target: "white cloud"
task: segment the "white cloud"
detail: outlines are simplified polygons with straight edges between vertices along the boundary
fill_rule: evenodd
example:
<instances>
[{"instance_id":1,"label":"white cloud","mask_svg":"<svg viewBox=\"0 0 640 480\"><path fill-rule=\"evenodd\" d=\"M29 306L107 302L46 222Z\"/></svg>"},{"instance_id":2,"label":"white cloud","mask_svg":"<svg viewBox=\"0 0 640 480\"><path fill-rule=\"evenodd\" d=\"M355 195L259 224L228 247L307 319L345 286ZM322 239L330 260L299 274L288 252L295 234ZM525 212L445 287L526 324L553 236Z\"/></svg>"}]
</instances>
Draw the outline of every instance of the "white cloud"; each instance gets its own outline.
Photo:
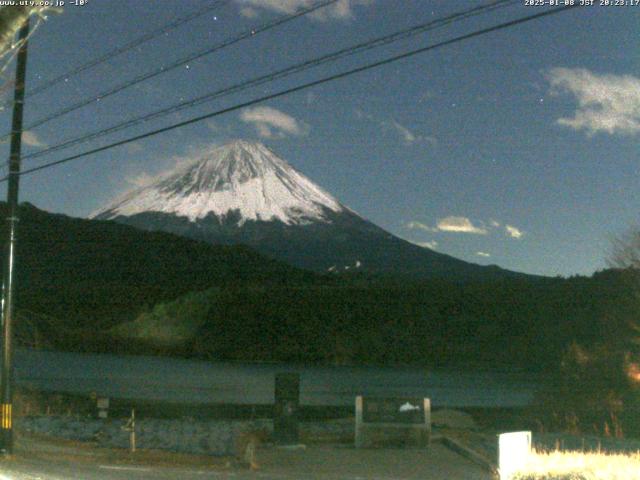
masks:
<instances>
[{"instance_id":1,"label":"white cloud","mask_svg":"<svg viewBox=\"0 0 640 480\"><path fill-rule=\"evenodd\" d=\"M406 228L414 230L421 230L432 233L437 232L463 233L484 235L488 234L496 229L501 227L501 223L494 219L489 220L488 225L481 221L479 225L474 224L469 218L461 216L449 216L438 220L434 228L424 223L417 221L410 221L405 224ZM521 239L525 233L519 228L505 223L504 230L507 236L516 239Z\"/></svg>"},{"instance_id":2,"label":"white cloud","mask_svg":"<svg viewBox=\"0 0 640 480\"><path fill-rule=\"evenodd\" d=\"M508 235L515 239L519 239L525 234L521 230L516 227L509 225L505 225L505 229Z\"/></svg>"},{"instance_id":3,"label":"white cloud","mask_svg":"<svg viewBox=\"0 0 640 480\"><path fill-rule=\"evenodd\" d=\"M43 142L41 140L34 132L30 131L24 131L22 134L22 142L26 145L32 147L36 147L43 148L48 146Z\"/></svg>"},{"instance_id":4,"label":"white cloud","mask_svg":"<svg viewBox=\"0 0 640 480\"><path fill-rule=\"evenodd\" d=\"M437 248L438 244L438 242L434 240L430 241L422 242L415 242L415 244L424 248L428 248L432 250L434 250Z\"/></svg>"},{"instance_id":5,"label":"white cloud","mask_svg":"<svg viewBox=\"0 0 640 480\"><path fill-rule=\"evenodd\" d=\"M267 124L263 123L257 123L256 125L256 129L259 136L263 138L283 138L285 134L279 133L281 134L274 134L271 128Z\"/></svg>"},{"instance_id":6,"label":"white cloud","mask_svg":"<svg viewBox=\"0 0 640 480\"><path fill-rule=\"evenodd\" d=\"M404 144L409 145L415 142L417 139L416 135L410 130L406 127L402 125L398 122L392 119L391 126L397 131L401 138Z\"/></svg>"},{"instance_id":7,"label":"white cloud","mask_svg":"<svg viewBox=\"0 0 640 480\"><path fill-rule=\"evenodd\" d=\"M411 221L406 224L406 228L413 229L419 229L424 230L430 232L436 232L439 230L438 229L430 227L429 226L417 221Z\"/></svg>"},{"instance_id":8,"label":"white cloud","mask_svg":"<svg viewBox=\"0 0 640 480\"><path fill-rule=\"evenodd\" d=\"M305 135L309 132L309 126L305 123L281 111L271 107L255 107L257 108L247 109L241 112L240 118L243 122L254 125L259 136L263 138L284 138L288 135L298 136Z\"/></svg>"},{"instance_id":9,"label":"white cloud","mask_svg":"<svg viewBox=\"0 0 640 480\"><path fill-rule=\"evenodd\" d=\"M426 143L437 144L437 139L431 136L417 134L409 128L394 119L388 120L380 120L375 118L374 116L359 109L355 109L354 113L357 119L370 121L378 123L381 129L386 130L392 130L399 135L401 143L408 146L417 143Z\"/></svg>"},{"instance_id":10,"label":"white cloud","mask_svg":"<svg viewBox=\"0 0 640 480\"><path fill-rule=\"evenodd\" d=\"M585 69L553 68L548 73L547 78L550 84L552 94L569 93L573 95L579 103L573 117L558 118L557 123L575 130L585 130L589 136L599 132L605 132L609 134L636 134L640 132L640 78L629 75L597 74Z\"/></svg>"},{"instance_id":11,"label":"white cloud","mask_svg":"<svg viewBox=\"0 0 640 480\"><path fill-rule=\"evenodd\" d=\"M429 143L433 144L437 143L436 138L423 135L417 135L400 123L394 120L391 120L390 124L400 136L402 143L406 145L411 145L417 142L420 143Z\"/></svg>"},{"instance_id":12,"label":"white cloud","mask_svg":"<svg viewBox=\"0 0 640 480\"><path fill-rule=\"evenodd\" d=\"M147 171L143 171L135 173L131 173L125 177L125 182L130 185L136 187L141 187L146 186L167 176L183 166L196 162L211 151L220 146L220 144L216 142L193 147L189 147L184 155L177 155L170 157L154 174Z\"/></svg>"},{"instance_id":13,"label":"white cloud","mask_svg":"<svg viewBox=\"0 0 640 480\"><path fill-rule=\"evenodd\" d=\"M435 240L427 241L418 241L407 238L403 239L417 246L434 250L437 248L438 244L439 243Z\"/></svg>"},{"instance_id":14,"label":"white cloud","mask_svg":"<svg viewBox=\"0 0 640 480\"><path fill-rule=\"evenodd\" d=\"M485 228L476 226L466 217L454 216L450 216L439 220L437 224L437 228L439 231L459 233L481 234L483 235L488 233Z\"/></svg>"},{"instance_id":15,"label":"white cloud","mask_svg":"<svg viewBox=\"0 0 640 480\"><path fill-rule=\"evenodd\" d=\"M137 187L142 187L150 184L157 178L159 178L159 175L153 175L146 172L142 172L137 174L128 176L125 180L130 185Z\"/></svg>"},{"instance_id":16,"label":"white cloud","mask_svg":"<svg viewBox=\"0 0 640 480\"><path fill-rule=\"evenodd\" d=\"M241 15L250 18L254 18L257 13L257 9L263 9L285 14L290 14L305 8L311 7L315 2L315 0L236 0L239 4L245 6L240 10ZM363 6L368 6L373 0L338 0L336 3L328 5L310 13L309 17L317 20L324 21L331 19L345 20L353 18L353 7L358 5ZM249 16L255 14L254 16Z\"/></svg>"},{"instance_id":17,"label":"white cloud","mask_svg":"<svg viewBox=\"0 0 640 480\"><path fill-rule=\"evenodd\" d=\"M411 221L406 223L406 227L410 229L418 229L430 232L452 232L456 233L487 234L488 232L486 228L474 225L468 217L453 216L449 216L445 218L439 219L435 227L431 227L423 223L416 221Z\"/></svg>"},{"instance_id":18,"label":"white cloud","mask_svg":"<svg viewBox=\"0 0 640 480\"><path fill-rule=\"evenodd\" d=\"M477 250L476 255L483 257L491 257L491 254L482 251L478 251Z\"/></svg>"},{"instance_id":19,"label":"white cloud","mask_svg":"<svg viewBox=\"0 0 640 480\"><path fill-rule=\"evenodd\" d=\"M415 133L405 126L394 120L389 121L391 122L383 122L382 126L390 125L400 136L401 140L404 145L411 145L415 143L427 143L436 144L437 140L433 137L424 135L419 135Z\"/></svg>"}]
</instances>

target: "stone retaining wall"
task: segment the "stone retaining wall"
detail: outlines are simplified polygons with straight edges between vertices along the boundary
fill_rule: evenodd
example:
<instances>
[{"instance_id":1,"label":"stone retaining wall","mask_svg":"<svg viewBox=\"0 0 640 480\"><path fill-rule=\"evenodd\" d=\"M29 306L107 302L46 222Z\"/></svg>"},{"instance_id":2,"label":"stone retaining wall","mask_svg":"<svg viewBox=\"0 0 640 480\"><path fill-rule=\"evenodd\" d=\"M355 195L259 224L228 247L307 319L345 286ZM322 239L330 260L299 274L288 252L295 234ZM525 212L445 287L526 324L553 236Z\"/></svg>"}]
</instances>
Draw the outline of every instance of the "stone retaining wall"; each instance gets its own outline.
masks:
<instances>
[{"instance_id":1,"label":"stone retaining wall","mask_svg":"<svg viewBox=\"0 0 640 480\"><path fill-rule=\"evenodd\" d=\"M229 420L164 419L142 418L136 420L136 447L144 449L160 449L186 453L222 456L235 454L235 441L238 436L244 433L260 431L266 433L266 437L270 437L273 431L273 421L269 419L260 419L251 421ZM74 440L95 442L100 446L122 448L129 448L129 431L125 430L126 419L99 419L76 416L29 416L16 419L15 424L18 431L42 434ZM302 443L317 441L338 442L353 441L354 425L351 419L333 421L300 423L300 435Z\"/></svg>"},{"instance_id":2,"label":"stone retaining wall","mask_svg":"<svg viewBox=\"0 0 640 480\"><path fill-rule=\"evenodd\" d=\"M273 429L271 420L240 421L211 420L201 421L185 419L138 419L136 423L136 444L138 448L161 449L187 453L225 456L235 454L234 447L235 440L241 433L260 430L270 433ZM73 440L92 441L103 447L129 448L129 431L125 430L126 420L81 418L70 416L33 416L16 419L16 430L55 436Z\"/></svg>"}]
</instances>

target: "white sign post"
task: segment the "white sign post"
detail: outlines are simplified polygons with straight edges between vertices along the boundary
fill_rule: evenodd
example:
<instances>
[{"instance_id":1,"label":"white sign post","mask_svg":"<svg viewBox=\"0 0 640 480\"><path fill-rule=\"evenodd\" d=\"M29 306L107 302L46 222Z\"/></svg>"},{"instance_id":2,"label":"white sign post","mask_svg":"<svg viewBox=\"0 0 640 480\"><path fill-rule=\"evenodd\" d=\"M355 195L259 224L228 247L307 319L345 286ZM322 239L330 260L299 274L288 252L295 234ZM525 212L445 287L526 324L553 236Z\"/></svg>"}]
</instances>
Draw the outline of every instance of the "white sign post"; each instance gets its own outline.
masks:
<instances>
[{"instance_id":1,"label":"white sign post","mask_svg":"<svg viewBox=\"0 0 640 480\"><path fill-rule=\"evenodd\" d=\"M531 452L531 431L524 431L522 432L511 432L498 435L498 467L500 480L510 480L515 473L525 467Z\"/></svg>"}]
</instances>

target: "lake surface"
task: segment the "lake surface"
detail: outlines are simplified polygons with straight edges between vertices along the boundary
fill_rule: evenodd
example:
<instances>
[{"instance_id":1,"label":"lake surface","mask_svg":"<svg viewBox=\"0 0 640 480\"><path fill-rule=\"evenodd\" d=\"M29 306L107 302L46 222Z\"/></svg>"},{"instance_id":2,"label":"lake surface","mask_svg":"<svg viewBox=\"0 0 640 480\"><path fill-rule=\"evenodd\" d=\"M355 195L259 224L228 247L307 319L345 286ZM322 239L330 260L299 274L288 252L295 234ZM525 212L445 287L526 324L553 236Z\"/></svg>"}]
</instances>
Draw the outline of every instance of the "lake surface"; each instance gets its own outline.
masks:
<instances>
[{"instance_id":1,"label":"lake surface","mask_svg":"<svg viewBox=\"0 0 640 480\"><path fill-rule=\"evenodd\" d=\"M516 407L530 404L541 380L524 372L452 370L411 367L394 367L312 366L289 364L257 364L203 361L156 357L97 354L86 354L18 349L15 355L15 379L18 384L44 390L80 394L96 393L108 397L135 400L152 400L191 403L273 404L274 398L274 375L281 372L298 372L301 376L301 404L312 406L352 406L356 395L389 395L429 397L433 406L460 407Z\"/></svg>"}]
</instances>

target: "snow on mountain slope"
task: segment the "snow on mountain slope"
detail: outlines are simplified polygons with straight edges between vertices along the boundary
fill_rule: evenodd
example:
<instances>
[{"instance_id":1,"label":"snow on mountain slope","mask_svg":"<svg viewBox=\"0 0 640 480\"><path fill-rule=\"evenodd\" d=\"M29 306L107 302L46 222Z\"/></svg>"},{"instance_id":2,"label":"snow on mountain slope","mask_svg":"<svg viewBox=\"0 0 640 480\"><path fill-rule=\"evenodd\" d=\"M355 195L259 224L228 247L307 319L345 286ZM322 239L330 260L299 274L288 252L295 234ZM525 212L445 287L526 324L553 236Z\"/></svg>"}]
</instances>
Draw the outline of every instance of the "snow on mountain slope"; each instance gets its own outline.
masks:
<instances>
[{"instance_id":1,"label":"snow on mountain slope","mask_svg":"<svg viewBox=\"0 0 640 480\"><path fill-rule=\"evenodd\" d=\"M192 222L203 218L212 213L221 219L236 210L240 213L239 227L249 220L273 221L278 220L288 225L299 225L314 221L327 222L325 209L338 213L346 209L337 200L300 173L262 144L239 140L214 149L196 161L169 174L149 185L134 190L117 199L110 205L92 214L91 218L111 219L120 216L128 217L145 212L160 212L186 217Z\"/></svg>"},{"instance_id":2,"label":"snow on mountain slope","mask_svg":"<svg viewBox=\"0 0 640 480\"><path fill-rule=\"evenodd\" d=\"M499 278L516 274L496 267L483 267L414 245L397 237L358 215L293 168L262 144L239 140L212 150L190 164L179 168L141 188L129 192L105 208L94 213L92 217L103 220L112 220L144 230L166 232L219 245L246 245L267 256L300 268L320 272L360 272L403 275L418 278L444 278L462 280Z\"/></svg>"}]
</instances>

